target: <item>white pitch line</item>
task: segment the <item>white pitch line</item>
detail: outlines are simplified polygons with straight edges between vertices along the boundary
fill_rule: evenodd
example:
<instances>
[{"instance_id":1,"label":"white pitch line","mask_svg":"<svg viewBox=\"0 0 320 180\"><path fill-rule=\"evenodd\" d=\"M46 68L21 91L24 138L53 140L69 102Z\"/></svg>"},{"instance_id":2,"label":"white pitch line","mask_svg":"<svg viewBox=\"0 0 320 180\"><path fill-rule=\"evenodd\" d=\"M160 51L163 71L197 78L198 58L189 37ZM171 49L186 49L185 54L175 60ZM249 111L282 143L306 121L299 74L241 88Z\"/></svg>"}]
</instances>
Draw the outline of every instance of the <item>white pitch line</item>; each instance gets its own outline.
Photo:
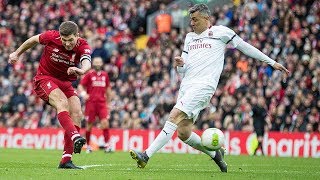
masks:
<instances>
[{"instance_id":1,"label":"white pitch line","mask_svg":"<svg viewBox=\"0 0 320 180\"><path fill-rule=\"evenodd\" d=\"M82 166L78 166L84 169L91 168L92 167L96 167L105 166L103 165L86 165Z\"/></svg>"}]
</instances>

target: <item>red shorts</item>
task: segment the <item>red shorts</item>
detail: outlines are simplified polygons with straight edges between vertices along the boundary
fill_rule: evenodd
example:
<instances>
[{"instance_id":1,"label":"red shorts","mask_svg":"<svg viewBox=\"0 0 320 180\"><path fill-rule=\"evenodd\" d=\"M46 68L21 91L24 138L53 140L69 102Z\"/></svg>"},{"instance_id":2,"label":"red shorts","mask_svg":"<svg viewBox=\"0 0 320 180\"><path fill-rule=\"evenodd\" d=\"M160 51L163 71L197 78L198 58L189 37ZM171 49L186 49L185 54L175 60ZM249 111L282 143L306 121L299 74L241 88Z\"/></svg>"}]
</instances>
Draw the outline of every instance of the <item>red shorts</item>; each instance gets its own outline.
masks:
<instances>
[{"instance_id":1,"label":"red shorts","mask_svg":"<svg viewBox=\"0 0 320 180\"><path fill-rule=\"evenodd\" d=\"M68 98L70 98L72 96L77 96L77 93L72 86L72 83L69 81L62 81L51 76L43 75L36 75L33 80L33 87L38 97L39 97L45 101L49 102L49 94L50 94L52 90L59 88L66 96Z\"/></svg>"},{"instance_id":2,"label":"red shorts","mask_svg":"<svg viewBox=\"0 0 320 180\"><path fill-rule=\"evenodd\" d=\"M106 102L88 102L90 101L86 102L85 111L85 118L87 121L87 122L91 123L95 122L97 115L99 119L99 120L106 119L108 116L108 111Z\"/></svg>"}]
</instances>

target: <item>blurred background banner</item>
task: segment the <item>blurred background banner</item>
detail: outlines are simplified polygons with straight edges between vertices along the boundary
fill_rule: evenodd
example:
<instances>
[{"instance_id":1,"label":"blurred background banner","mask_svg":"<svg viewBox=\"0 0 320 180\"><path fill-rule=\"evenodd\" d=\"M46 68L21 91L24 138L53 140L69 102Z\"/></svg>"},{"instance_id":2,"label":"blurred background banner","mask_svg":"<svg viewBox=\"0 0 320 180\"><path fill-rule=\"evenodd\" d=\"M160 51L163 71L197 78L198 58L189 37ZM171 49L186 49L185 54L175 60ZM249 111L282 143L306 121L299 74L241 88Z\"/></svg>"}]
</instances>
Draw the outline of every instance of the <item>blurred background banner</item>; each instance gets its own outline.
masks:
<instances>
[{"instance_id":1,"label":"blurred background banner","mask_svg":"<svg viewBox=\"0 0 320 180\"><path fill-rule=\"evenodd\" d=\"M290 157L320 158L320 134L318 133L311 134L307 133L288 133L270 132L265 134L264 139L264 154L269 156ZM63 130L50 128L46 129L36 129L30 130L15 128L4 129L0 128L0 148L39 149L63 149ZM110 131L111 136L110 141L113 150L120 151L128 151L132 149L140 150L141 151L149 146L160 131L146 130L134 130L112 129ZM226 139L225 147L227 150L227 154L234 155L251 155L255 145L256 137L254 133L229 131L224 132ZM173 137L159 152L166 153L201 153L184 143L175 134ZM93 133L91 136L91 145L94 151L104 144L104 138L100 130L93 129ZM196 131L200 135L203 131Z\"/></svg>"}]
</instances>

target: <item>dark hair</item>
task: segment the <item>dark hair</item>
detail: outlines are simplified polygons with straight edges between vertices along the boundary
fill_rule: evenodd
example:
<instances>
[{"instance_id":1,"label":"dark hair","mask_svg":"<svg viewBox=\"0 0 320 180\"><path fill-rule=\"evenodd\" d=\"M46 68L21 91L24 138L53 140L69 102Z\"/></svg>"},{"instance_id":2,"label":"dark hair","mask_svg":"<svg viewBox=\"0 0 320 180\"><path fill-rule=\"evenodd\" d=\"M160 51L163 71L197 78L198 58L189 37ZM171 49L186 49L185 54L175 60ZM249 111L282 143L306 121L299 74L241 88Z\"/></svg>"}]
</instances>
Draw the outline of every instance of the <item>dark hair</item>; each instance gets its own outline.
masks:
<instances>
[{"instance_id":1,"label":"dark hair","mask_svg":"<svg viewBox=\"0 0 320 180\"><path fill-rule=\"evenodd\" d=\"M66 21L62 23L61 24L59 28L59 32L61 36L66 36L73 35L71 34L77 35L78 31L78 26L75 22L71 21Z\"/></svg>"},{"instance_id":2,"label":"dark hair","mask_svg":"<svg viewBox=\"0 0 320 180\"><path fill-rule=\"evenodd\" d=\"M202 4L196 4L192 7L189 9L189 13L192 14L198 11L200 13L204 16L210 16L211 14L211 13L208 6L206 4L200 3Z\"/></svg>"}]
</instances>

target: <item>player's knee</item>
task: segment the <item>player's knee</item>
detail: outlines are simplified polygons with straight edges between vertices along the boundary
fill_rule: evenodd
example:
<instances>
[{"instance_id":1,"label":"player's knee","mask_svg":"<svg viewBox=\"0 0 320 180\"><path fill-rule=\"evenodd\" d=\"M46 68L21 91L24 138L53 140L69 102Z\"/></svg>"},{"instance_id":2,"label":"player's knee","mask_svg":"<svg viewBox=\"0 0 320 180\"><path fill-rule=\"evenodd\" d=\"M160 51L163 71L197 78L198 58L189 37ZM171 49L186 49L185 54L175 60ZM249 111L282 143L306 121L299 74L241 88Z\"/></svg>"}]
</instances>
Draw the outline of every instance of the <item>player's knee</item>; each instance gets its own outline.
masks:
<instances>
[{"instance_id":1,"label":"player's knee","mask_svg":"<svg viewBox=\"0 0 320 180\"><path fill-rule=\"evenodd\" d=\"M185 127L178 127L177 132L179 139L181 139L183 141L187 140L190 136L191 134L191 130L189 128Z\"/></svg>"},{"instance_id":2,"label":"player's knee","mask_svg":"<svg viewBox=\"0 0 320 180\"><path fill-rule=\"evenodd\" d=\"M81 111L74 111L76 112L71 112L70 114L72 118L73 119L77 121L81 121L83 119L83 115Z\"/></svg>"},{"instance_id":3,"label":"player's knee","mask_svg":"<svg viewBox=\"0 0 320 180\"><path fill-rule=\"evenodd\" d=\"M55 100L56 106L58 111L68 111L69 107L68 109L68 100L65 98L57 98L56 102Z\"/></svg>"},{"instance_id":4,"label":"player's knee","mask_svg":"<svg viewBox=\"0 0 320 180\"><path fill-rule=\"evenodd\" d=\"M102 119L101 122L101 128L104 129L109 127L109 123L107 119Z\"/></svg>"}]
</instances>

